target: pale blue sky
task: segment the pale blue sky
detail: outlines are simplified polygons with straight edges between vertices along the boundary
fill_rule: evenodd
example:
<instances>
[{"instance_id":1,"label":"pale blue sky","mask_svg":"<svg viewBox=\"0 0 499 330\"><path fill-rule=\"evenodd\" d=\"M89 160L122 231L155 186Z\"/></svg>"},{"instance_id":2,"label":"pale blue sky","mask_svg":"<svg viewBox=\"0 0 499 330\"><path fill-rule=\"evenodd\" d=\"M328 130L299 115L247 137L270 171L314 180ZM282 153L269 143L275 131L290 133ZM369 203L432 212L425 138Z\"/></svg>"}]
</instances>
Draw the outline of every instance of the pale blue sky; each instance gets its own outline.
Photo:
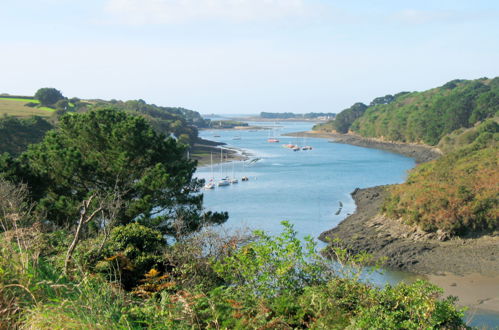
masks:
<instances>
[{"instance_id":1,"label":"pale blue sky","mask_svg":"<svg viewBox=\"0 0 499 330\"><path fill-rule=\"evenodd\" d=\"M56 87L69 97L116 99L143 99L148 102L166 106L182 106L205 113L257 113L261 111L337 112L358 101L368 102L375 97L405 90L425 90L457 78L469 79L499 76L499 1L423 1L396 1L254 0L37 0L0 0L0 59L1 67L0 92L31 95L40 87Z\"/></svg>"}]
</instances>

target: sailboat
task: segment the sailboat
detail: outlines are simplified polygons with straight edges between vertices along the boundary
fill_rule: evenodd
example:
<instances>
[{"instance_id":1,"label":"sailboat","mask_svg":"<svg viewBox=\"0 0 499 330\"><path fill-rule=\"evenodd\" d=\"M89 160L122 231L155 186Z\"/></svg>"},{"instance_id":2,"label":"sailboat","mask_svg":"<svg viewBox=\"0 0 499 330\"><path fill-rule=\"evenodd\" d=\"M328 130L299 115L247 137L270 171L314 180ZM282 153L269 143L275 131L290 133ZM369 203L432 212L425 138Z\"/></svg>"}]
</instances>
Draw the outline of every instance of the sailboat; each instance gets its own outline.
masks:
<instances>
[{"instance_id":1,"label":"sailboat","mask_svg":"<svg viewBox=\"0 0 499 330\"><path fill-rule=\"evenodd\" d=\"M238 183L238 179L236 178L234 174L235 174L234 167L235 169L235 164L236 163L232 162L232 178L230 179L230 183L232 184L236 184Z\"/></svg>"},{"instance_id":2,"label":"sailboat","mask_svg":"<svg viewBox=\"0 0 499 330\"><path fill-rule=\"evenodd\" d=\"M312 147L308 145L306 145L306 136L304 136L303 144L305 145L300 149L303 150L312 150Z\"/></svg>"},{"instance_id":3,"label":"sailboat","mask_svg":"<svg viewBox=\"0 0 499 330\"><path fill-rule=\"evenodd\" d=\"M213 154L211 153L210 152L211 169L211 178L209 182L205 184L204 189L208 190L210 189L214 189L215 187L214 179L213 168Z\"/></svg>"},{"instance_id":4,"label":"sailboat","mask_svg":"<svg viewBox=\"0 0 499 330\"><path fill-rule=\"evenodd\" d=\"M226 186L230 185L230 181L229 181L228 177L222 177L223 173L223 149L221 149L221 157L220 170L220 174L221 178L218 182L217 184L220 188L222 186Z\"/></svg>"},{"instance_id":5,"label":"sailboat","mask_svg":"<svg viewBox=\"0 0 499 330\"><path fill-rule=\"evenodd\" d=\"M272 134L272 136L270 136L270 130L269 133L269 139L268 137L267 142L272 143L279 143L279 138L278 140L275 136L275 124L274 122L274 126L271 130Z\"/></svg>"}]
</instances>

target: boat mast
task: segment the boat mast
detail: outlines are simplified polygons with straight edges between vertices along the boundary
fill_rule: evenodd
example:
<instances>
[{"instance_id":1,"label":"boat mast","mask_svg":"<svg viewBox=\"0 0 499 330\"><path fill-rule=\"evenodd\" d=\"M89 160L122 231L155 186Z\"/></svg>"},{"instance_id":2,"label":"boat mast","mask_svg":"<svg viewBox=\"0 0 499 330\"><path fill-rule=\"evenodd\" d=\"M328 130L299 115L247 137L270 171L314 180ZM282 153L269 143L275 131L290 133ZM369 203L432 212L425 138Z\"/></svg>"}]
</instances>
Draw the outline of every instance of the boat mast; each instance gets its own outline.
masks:
<instances>
[{"instance_id":1,"label":"boat mast","mask_svg":"<svg viewBox=\"0 0 499 330\"><path fill-rule=\"evenodd\" d=\"M210 165L211 169L211 177L212 181L214 179L213 164L213 154L214 153L210 152L210 161L211 167Z\"/></svg>"},{"instance_id":2,"label":"boat mast","mask_svg":"<svg viewBox=\"0 0 499 330\"><path fill-rule=\"evenodd\" d=\"M223 174L222 172L223 160L223 150L221 147L220 151L221 149L221 154L220 158L221 156L220 161L221 159L220 166L220 175L221 179Z\"/></svg>"}]
</instances>

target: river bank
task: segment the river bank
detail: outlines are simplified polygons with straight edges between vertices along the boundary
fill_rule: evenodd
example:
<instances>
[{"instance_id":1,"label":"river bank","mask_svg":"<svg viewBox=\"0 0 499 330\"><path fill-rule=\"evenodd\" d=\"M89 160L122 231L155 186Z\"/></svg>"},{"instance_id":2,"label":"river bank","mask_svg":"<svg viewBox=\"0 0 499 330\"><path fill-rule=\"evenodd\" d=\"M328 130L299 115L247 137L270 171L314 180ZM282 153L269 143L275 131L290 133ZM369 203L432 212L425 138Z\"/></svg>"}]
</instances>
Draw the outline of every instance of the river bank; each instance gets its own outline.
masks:
<instances>
[{"instance_id":1,"label":"river bank","mask_svg":"<svg viewBox=\"0 0 499 330\"><path fill-rule=\"evenodd\" d=\"M438 158L442 155L441 151L437 148L430 147L425 145L393 142L384 141L377 139L366 138L353 134L349 134L329 133L313 131L309 131L305 132L300 132L285 134L288 136L322 138L332 139L332 142L347 144L364 147L384 150L400 154L414 159L418 163L426 162Z\"/></svg>"},{"instance_id":2,"label":"river bank","mask_svg":"<svg viewBox=\"0 0 499 330\"><path fill-rule=\"evenodd\" d=\"M224 157L223 162L239 161L243 161L249 159L250 154L244 150L232 147L227 147L226 143L219 142L203 139L199 139L193 146L191 149L191 158L198 161L198 166L203 166L210 165L213 159L213 164L217 164L222 162L220 155L220 148L224 149Z\"/></svg>"},{"instance_id":3,"label":"river bank","mask_svg":"<svg viewBox=\"0 0 499 330\"><path fill-rule=\"evenodd\" d=\"M470 307L471 310L481 309L499 313L499 251L499 235L486 235L478 237L448 239L444 233L427 233L382 215L381 207L388 193L385 186L378 186L370 188L354 190L352 196L356 204L356 212L345 219L336 227L321 234L319 238L326 243L334 238L339 238L350 252L357 253L365 251L377 258L387 257L385 267L414 273L422 275L430 281L444 289L444 294L457 296L461 305ZM421 145L389 142L365 138L351 134L326 133L310 131L288 134L292 136L318 137L332 139L332 142L386 150L413 158L418 164L435 159L442 155L439 149Z\"/></svg>"},{"instance_id":4,"label":"river bank","mask_svg":"<svg viewBox=\"0 0 499 330\"><path fill-rule=\"evenodd\" d=\"M357 205L356 212L345 219L336 227L321 234L319 239L326 242L334 238L339 238L350 252L355 253L365 251L377 258L388 257L384 267L392 269L407 271L423 275L431 282L442 287L447 295L454 295L460 298L458 303L474 308L499 312L499 254L499 235L485 235L478 238L454 238L443 241L439 233L427 233L393 219L380 215L380 209L387 194L386 186L377 186L369 188L356 190L351 194Z\"/></svg>"}]
</instances>

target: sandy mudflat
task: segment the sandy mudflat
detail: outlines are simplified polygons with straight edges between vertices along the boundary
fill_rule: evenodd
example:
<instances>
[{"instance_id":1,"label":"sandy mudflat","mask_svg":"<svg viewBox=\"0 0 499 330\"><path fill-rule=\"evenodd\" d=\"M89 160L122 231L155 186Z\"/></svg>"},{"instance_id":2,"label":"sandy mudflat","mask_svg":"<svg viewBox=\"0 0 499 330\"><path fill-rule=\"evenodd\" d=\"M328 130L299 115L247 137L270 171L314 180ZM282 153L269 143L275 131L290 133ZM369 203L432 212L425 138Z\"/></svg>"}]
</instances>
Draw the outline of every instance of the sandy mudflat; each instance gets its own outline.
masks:
<instances>
[{"instance_id":1,"label":"sandy mudflat","mask_svg":"<svg viewBox=\"0 0 499 330\"><path fill-rule=\"evenodd\" d=\"M481 274L474 273L461 276L450 273L447 273L442 275L430 275L426 276L429 281L444 289L446 297L448 295L457 296L459 299L458 304L469 307L470 314L472 315L474 310L481 309L495 312L499 312L499 276L485 276Z\"/></svg>"}]
</instances>

